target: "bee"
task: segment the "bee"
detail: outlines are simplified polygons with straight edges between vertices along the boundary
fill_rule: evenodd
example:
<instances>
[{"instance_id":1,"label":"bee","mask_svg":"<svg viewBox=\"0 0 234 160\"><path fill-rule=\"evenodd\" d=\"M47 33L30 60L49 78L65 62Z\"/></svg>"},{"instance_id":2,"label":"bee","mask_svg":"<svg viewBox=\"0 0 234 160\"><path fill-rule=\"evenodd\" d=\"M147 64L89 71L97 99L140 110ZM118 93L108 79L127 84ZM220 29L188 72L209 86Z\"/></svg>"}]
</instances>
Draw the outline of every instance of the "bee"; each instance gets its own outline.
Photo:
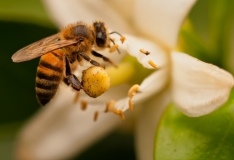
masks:
<instances>
[{"instance_id":1,"label":"bee","mask_svg":"<svg viewBox=\"0 0 234 160\"><path fill-rule=\"evenodd\" d=\"M108 58L97 52L93 50L93 48L101 50L110 47L110 42L115 44L113 40L109 37L110 34L115 33L119 34L122 37L118 32L114 32L108 33L108 29L104 23L100 21L94 21L92 25L88 25L82 22L79 22L69 25L58 33L33 43L21 49L15 53L12 57L13 62L22 62L30 60L41 56L37 69L36 80L36 96L39 103L43 106L47 104L53 97L56 93L61 80L67 84L77 91L80 91L83 87L82 82L80 82L76 76L72 73L77 64L83 59L95 66L103 67L96 61L92 60L89 56L91 54L94 56L101 58L105 61L113 65L113 62Z\"/></svg>"}]
</instances>

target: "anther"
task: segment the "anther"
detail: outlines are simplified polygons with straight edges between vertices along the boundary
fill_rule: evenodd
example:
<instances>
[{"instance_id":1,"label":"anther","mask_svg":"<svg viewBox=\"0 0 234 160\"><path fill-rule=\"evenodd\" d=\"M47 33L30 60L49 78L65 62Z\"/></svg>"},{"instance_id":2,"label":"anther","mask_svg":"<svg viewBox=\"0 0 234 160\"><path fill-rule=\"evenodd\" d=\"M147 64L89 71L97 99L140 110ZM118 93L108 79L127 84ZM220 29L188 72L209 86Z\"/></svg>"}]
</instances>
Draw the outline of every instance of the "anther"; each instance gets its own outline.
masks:
<instances>
[{"instance_id":1,"label":"anther","mask_svg":"<svg viewBox=\"0 0 234 160\"><path fill-rule=\"evenodd\" d=\"M122 43L123 44L126 39L126 38L122 36L120 39L120 40Z\"/></svg>"},{"instance_id":2,"label":"anther","mask_svg":"<svg viewBox=\"0 0 234 160\"><path fill-rule=\"evenodd\" d=\"M133 97L139 89L139 85L136 84L134 85L129 89L128 93L129 101L128 102L130 111L131 110L133 110L133 106L132 99Z\"/></svg>"},{"instance_id":3,"label":"anther","mask_svg":"<svg viewBox=\"0 0 234 160\"><path fill-rule=\"evenodd\" d=\"M81 105L81 109L84 110L86 110L87 106L87 102L83 100L81 100L80 105Z\"/></svg>"},{"instance_id":4,"label":"anther","mask_svg":"<svg viewBox=\"0 0 234 160\"><path fill-rule=\"evenodd\" d=\"M116 44L112 46L109 50L110 54L111 53L117 50L118 49L118 45Z\"/></svg>"},{"instance_id":5,"label":"anther","mask_svg":"<svg viewBox=\"0 0 234 160\"><path fill-rule=\"evenodd\" d=\"M94 114L94 121L97 121L99 113L97 110Z\"/></svg>"},{"instance_id":6,"label":"anther","mask_svg":"<svg viewBox=\"0 0 234 160\"><path fill-rule=\"evenodd\" d=\"M76 92L76 94L74 98L73 103L77 103L79 99L80 95L80 92Z\"/></svg>"},{"instance_id":7,"label":"anther","mask_svg":"<svg viewBox=\"0 0 234 160\"><path fill-rule=\"evenodd\" d=\"M108 102L107 101L106 108L105 112L112 112L118 115L119 115L121 120L125 120L124 119L123 111L121 110L117 110L115 107L115 102L116 101L112 100Z\"/></svg>"},{"instance_id":8,"label":"anther","mask_svg":"<svg viewBox=\"0 0 234 160\"><path fill-rule=\"evenodd\" d=\"M150 53L150 52L143 49L140 49L140 52L146 55L149 55Z\"/></svg>"},{"instance_id":9,"label":"anther","mask_svg":"<svg viewBox=\"0 0 234 160\"><path fill-rule=\"evenodd\" d=\"M139 88L139 86L140 85L136 84L134 85L129 89L128 93L128 97L131 98L135 95Z\"/></svg>"},{"instance_id":10,"label":"anther","mask_svg":"<svg viewBox=\"0 0 234 160\"><path fill-rule=\"evenodd\" d=\"M157 67L157 65L151 60L148 61L148 62L152 67L156 69Z\"/></svg>"}]
</instances>

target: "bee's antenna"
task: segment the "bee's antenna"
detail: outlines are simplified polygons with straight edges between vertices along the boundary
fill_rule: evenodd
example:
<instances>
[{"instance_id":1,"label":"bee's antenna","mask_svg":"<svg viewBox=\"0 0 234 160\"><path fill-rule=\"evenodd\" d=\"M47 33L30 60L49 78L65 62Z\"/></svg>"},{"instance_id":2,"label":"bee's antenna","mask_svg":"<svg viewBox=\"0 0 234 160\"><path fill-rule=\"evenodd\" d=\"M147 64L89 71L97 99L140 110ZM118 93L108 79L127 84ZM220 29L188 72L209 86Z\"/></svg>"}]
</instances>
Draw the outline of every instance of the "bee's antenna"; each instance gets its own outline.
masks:
<instances>
[{"instance_id":1,"label":"bee's antenna","mask_svg":"<svg viewBox=\"0 0 234 160\"><path fill-rule=\"evenodd\" d=\"M115 46L115 44L114 40L110 38L110 40ZM120 50L117 48L118 53L120 54ZM109 47L110 47L110 46L109 45Z\"/></svg>"},{"instance_id":2,"label":"bee's antenna","mask_svg":"<svg viewBox=\"0 0 234 160\"><path fill-rule=\"evenodd\" d=\"M120 40L123 44L126 38L119 33L115 31L108 33L111 34L116 34L120 36Z\"/></svg>"},{"instance_id":3,"label":"bee's antenna","mask_svg":"<svg viewBox=\"0 0 234 160\"><path fill-rule=\"evenodd\" d=\"M123 37L121 34L115 31L108 33L111 34L117 34L121 37Z\"/></svg>"},{"instance_id":4,"label":"bee's antenna","mask_svg":"<svg viewBox=\"0 0 234 160\"><path fill-rule=\"evenodd\" d=\"M115 45L115 44L114 40L110 38L111 42Z\"/></svg>"}]
</instances>

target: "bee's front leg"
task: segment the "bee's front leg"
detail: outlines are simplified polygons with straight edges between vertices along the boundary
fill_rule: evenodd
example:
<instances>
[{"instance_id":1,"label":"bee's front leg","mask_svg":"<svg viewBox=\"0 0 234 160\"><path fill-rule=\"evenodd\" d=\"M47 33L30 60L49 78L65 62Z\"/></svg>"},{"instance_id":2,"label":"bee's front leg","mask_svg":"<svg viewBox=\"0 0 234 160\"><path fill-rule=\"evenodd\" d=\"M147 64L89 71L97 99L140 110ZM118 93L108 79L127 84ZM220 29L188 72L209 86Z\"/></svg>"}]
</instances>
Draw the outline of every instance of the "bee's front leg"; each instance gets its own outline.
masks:
<instances>
[{"instance_id":1,"label":"bee's front leg","mask_svg":"<svg viewBox=\"0 0 234 160\"><path fill-rule=\"evenodd\" d=\"M64 81L67 85L71 85L72 88L78 91L83 88L81 83L78 79L74 74L72 74L70 66L69 59L67 55L65 55L65 74Z\"/></svg>"},{"instance_id":2,"label":"bee's front leg","mask_svg":"<svg viewBox=\"0 0 234 160\"><path fill-rule=\"evenodd\" d=\"M96 57L102 58L103 60L109 63L115 67L117 67L110 59L99 53L93 50L91 51L92 55L94 55Z\"/></svg>"}]
</instances>

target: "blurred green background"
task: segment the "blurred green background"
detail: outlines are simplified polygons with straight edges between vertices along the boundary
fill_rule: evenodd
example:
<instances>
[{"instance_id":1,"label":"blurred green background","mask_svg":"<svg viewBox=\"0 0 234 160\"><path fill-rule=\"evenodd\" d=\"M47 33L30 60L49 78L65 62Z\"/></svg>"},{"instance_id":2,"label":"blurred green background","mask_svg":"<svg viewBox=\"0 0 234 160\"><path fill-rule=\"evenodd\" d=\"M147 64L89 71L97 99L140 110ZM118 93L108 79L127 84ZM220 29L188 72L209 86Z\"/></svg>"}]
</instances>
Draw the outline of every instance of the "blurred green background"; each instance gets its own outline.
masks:
<instances>
[{"instance_id":1,"label":"blurred green background","mask_svg":"<svg viewBox=\"0 0 234 160\"><path fill-rule=\"evenodd\" d=\"M11 56L19 49L31 43L55 33L59 31L50 19L40 0L0 0L0 70L1 74L0 83L0 90L1 94L0 99L0 160L11 160L15 140L20 129L25 123L31 117L40 109L35 96L35 80L36 70L39 59L35 59L27 62L17 64L11 61ZM232 43L234 35L233 29L233 0L225 0L222 6L217 0L212 1L218 3L210 7L209 5L211 1L204 1L200 0L195 6L189 16L191 26L183 27L181 34L182 40L181 45L184 51L203 60L220 66L234 73L234 65L232 61L234 48ZM124 134L116 131L97 143L81 155L73 158L73 160L80 159L100 159L104 160L117 159L135 160L134 141L132 134ZM217 8L219 12L220 18L211 19L217 15L209 16L217 12ZM231 24L224 24L228 22ZM224 26L230 26L229 28Z\"/></svg>"},{"instance_id":2,"label":"blurred green background","mask_svg":"<svg viewBox=\"0 0 234 160\"><path fill-rule=\"evenodd\" d=\"M0 68L1 72L0 85L1 90L0 107L0 160L12 160L14 141L20 129L27 120L31 116L40 108L35 97L35 76L38 59L37 59L24 63L17 64L12 62L11 58L12 54L22 47L51 34L55 33L57 31L49 19L40 1L20 0L0 0L0 55Z\"/></svg>"}]
</instances>

